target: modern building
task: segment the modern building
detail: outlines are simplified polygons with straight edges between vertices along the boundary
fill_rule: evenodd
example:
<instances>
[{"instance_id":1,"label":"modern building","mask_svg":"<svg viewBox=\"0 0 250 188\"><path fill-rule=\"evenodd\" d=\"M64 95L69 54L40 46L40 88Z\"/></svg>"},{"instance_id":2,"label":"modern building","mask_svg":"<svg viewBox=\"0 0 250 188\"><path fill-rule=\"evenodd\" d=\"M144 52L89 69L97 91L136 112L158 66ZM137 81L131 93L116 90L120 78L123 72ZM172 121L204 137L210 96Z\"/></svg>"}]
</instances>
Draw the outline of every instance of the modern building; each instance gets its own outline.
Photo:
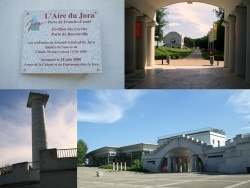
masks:
<instances>
[{"instance_id":1,"label":"modern building","mask_svg":"<svg viewBox=\"0 0 250 188\"><path fill-rule=\"evenodd\" d=\"M202 171L228 173L250 173L250 161L249 157L250 153L250 134L238 135L235 138L227 140L225 135L214 132L215 129L207 128L199 130L162 137L158 138L158 148L153 152L142 156L143 166L146 169L152 172L198 172Z\"/></svg>"},{"instance_id":2,"label":"modern building","mask_svg":"<svg viewBox=\"0 0 250 188\"><path fill-rule=\"evenodd\" d=\"M200 172L204 171L209 172L234 173L250 173L250 134L238 135L232 139L226 140L226 135L218 133L217 129L209 128L202 129L165 136L159 137L157 141L158 145L141 143L122 147L109 147L107 146L93 151L87 154L87 157L89 161L89 165L93 165L98 166L104 164L109 164L113 162L125 162L129 165L132 165L133 160L138 159L142 160L143 164L143 168L151 172L156 173L163 172L167 173L172 172L172 173L181 172Z\"/></svg>"},{"instance_id":3,"label":"modern building","mask_svg":"<svg viewBox=\"0 0 250 188\"><path fill-rule=\"evenodd\" d=\"M184 36L181 34L177 32L171 31L173 32L169 32L166 36L165 34L164 41L164 45L171 48L178 48L182 49L184 46Z\"/></svg>"},{"instance_id":4,"label":"modern building","mask_svg":"<svg viewBox=\"0 0 250 188\"><path fill-rule=\"evenodd\" d=\"M149 153L157 149L157 145L152 144L140 143L141 144L137 144L120 147L116 147L108 146L97 149L88 153L87 156L89 165L98 166L106 164L110 164L113 162L126 162L128 166L132 166L130 165L134 163L132 162L137 159L141 160L142 155Z\"/></svg>"}]
</instances>

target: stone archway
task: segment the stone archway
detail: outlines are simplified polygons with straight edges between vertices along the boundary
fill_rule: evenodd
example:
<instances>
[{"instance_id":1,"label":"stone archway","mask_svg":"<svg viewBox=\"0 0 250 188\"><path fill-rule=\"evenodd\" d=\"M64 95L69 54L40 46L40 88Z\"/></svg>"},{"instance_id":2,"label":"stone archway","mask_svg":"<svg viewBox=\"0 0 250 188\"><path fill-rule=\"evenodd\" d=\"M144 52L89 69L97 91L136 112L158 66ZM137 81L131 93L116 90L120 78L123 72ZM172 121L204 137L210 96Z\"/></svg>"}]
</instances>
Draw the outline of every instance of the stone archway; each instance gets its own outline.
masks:
<instances>
[{"instance_id":1,"label":"stone archway","mask_svg":"<svg viewBox=\"0 0 250 188\"><path fill-rule=\"evenodd\" d=\"M136 9L138 13L141 13L148 16L150 19L154 19L155 15L155 10L170 5L178 3L189 2L195 2L208 4L219 7L223 8L225 11L225 17L229 16L228 15L233 13L235 9L238 5L243 5L244 0L219 0L221 1L215 0L169 0L135 0L137 1L131 0L125 0L125 6L126 8L130 8L132 7Z\"/></svg>"},{"instance_id":2,"label":"stone archway","mask_svg":"<svg viewBox=\"0 0 250 188\"><path fill-rule=\"evenodd\" d=\"M206 155L205 151L209 150L209 146L201 141L195 139L188 136L183 135L178 137L162 139L157 150L153 154L142 156L142 160L144 161L145 168L153 172L182 172L201 171L205 171L205 163L204 159Z\"/></svg>"},{"instance_id":3,"label":"stone archway","mask_svg":"<svg viewBox=\"0 0 250 188\"><path fill-rule=\"evenodd\" d=\"M200 156L196 154L188 148L178 147L167 152L165 156L162 159L159 166L159 171L163 173L170 173L193 172L200 172L205 170L205 166L203 160Z\"/></svg>"},{"instance_id":4,"label":"stone archway","mask_svg":"<svg viewBox=\"0 0 250 188\"><path fill-rule=\"evenodd\" d=\"M175 168L176 169L171 171L173 172L183 172L182 167L186 165L186 172L189 171L203 171L204 168L202 156L204 156L204 147L206 147L206 145L204 145L200 142L197 140L185 136L177 138L176 138L167 143L162 149L161 156L162 154L162 158L166 158L170 159L170 165L168 168L172 167L171 166L171 160Z\"/></svg>"},{"instance_id":5,"label":"stone archway","mask_svg":"<svg viewBox=\"0 0 250 188\"><path fill-rule=\"evenodd\" d=\"M132 0L125 0L125 5L126 9L125 14L125 73L133 73L136 69L137 62L140 62L140 67L154 65L154 31L152 28L156 24L155 19L156 10L158 9L172 4L184 2L192 2L194 1L180 0L138 0L136 1ZM225 9L225 48L224 53L225 65L229 67L229 70L235 72L236 75L245 76L247 83L250 83L250 8L250 0L196 0L193 2L197 2L209 4ZM137 18L142 20L143 34L140 39L136 39L135 32L135 25ZM137 40L144 41L138 43ZM141 47L140 44L144 44ZM137 52L141 52L138 55ZM142 48L144 53L142 53ZM237 30L237 33L234 31Z\"/></svg>"}]
</instances>

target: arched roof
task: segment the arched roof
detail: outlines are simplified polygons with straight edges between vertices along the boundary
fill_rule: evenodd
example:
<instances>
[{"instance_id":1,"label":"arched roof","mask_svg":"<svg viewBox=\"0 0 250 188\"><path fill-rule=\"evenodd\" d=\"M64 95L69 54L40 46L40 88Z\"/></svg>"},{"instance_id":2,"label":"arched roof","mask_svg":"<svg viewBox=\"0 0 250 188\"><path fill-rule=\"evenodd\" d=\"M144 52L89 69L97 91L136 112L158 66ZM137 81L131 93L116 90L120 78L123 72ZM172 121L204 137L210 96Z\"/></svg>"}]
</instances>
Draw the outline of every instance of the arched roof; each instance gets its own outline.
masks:
<instances>
[{"instance_id":1,"label":"arched roof","mask_svg":"<svg viewBox=\"0 0 250 188\"><path fill-rule=\"evenodd\" d=\"M170 5L178 3L187 2L195 2L204 3L212 5L223 8L225 11L225 16L227 16L232 13L234 12L236 6L239 5L243 4L244 0L193 0L195 1L189 0L125 0L126 7L132 6L148 16L153 17L152 10L154 10L154 11L160 8Z\"/></svg>"},{"instance_id":2,"label":"arched roof","mask_svg":"<svg viewBox=\"0 0 250 188\"><path fill-rule=\"evenodd\" d=\"M172 31L168 33L167 32L166 36L170 35L174 35L172 34L177 35L179 35L177 36L182 37L182 34L179 33L175 31Z\"/></svg>"},{"instance_id":3,"label":"arched roof","mask_svg":"<svg viewBox=\"0 0 250 188\"><path fill-rule=\"evenodd\" d=\"M165 145L163 149L162 150L162 156L166 155L167 153L175 148L187 148L189 149L196 154L203 154L205 145L204 147L201 143L197 143L199 142L195 140L197 139L191 140L193 139L188 139L185 137L180 137L178 138L172 140L172 141Z\"/></svg>"},{"instance_id":4,"label":"arched roof","mask_svg":"<svg viewBox=\"0 0 250 188\"><path fill-rule=\"evenodd\" d=\"M146 0L147 2L157 9L162 8L162 7L177 3L186 2L197 2L204 3L212 5L223 8L224 9L229 9L230 7L234 7L244 1L245 0L193 0L195 1L191 0Z\"/></svg>"}]
</instances>

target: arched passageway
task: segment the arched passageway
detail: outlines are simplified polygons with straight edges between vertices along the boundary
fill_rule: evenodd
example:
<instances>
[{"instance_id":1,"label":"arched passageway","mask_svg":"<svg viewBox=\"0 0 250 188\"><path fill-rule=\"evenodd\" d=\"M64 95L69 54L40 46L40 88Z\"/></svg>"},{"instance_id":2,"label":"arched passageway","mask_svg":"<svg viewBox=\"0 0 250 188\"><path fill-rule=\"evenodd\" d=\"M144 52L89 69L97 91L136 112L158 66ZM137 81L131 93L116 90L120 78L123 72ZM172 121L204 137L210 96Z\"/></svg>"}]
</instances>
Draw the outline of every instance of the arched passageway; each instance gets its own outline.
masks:
<instances>
[{"instance_id":1,"label":"arched passageway","mask_svg":"<svg viewBox=\"0 0 250 188\"><path fill-rule=\"evenodd\" d=\"M180 135L181 136L169 137L158 140L159 147L155 152L148 155L143 155L142 158L143 164L143 168L144 168L152 172L199 172L206 171L207 167L207 154L212 147L211 147L202 141L200 141L190 136Z\"/></svg>"},{"instance_id":2,"label":"arched passageway","mask_svg":"<svg viewBox=\"0 0 250 188\"><path fill-rule=\"evenodd\" d=\"M163 173L167 173L174 172L172 173L183 172L200 172L205 171L205 166L202 159L196 154L189 149L187 148L182 147L179 147L175 148L166 153L166 155L162 158L162 162L160 163L160 167L159 171Z\"/></svg>"},{"instance_id":3,"label":"arched passageway","mask_svg":"<svg viewBox=\"0 0 250 188\"><path fill-rule=\"evenodd\" d=\"M156 10L163 7L173 4L188 1L180 0L125 0L126 9L125 12L125 73L132 73L136 70L145 68L145 66L154 66L154 26L156 25L155 18ZM245 77L246 82L250 84L250 31L250 20L250 0L199 0L192 2L198 2L205 3L220 7L225 10L225 20L224 24L225 28L225 48L224 52L225 62L225 67L227 68L236 75ZM140 29L140 34L136 36L136 24Z\"/></svg>"}]
</instances>

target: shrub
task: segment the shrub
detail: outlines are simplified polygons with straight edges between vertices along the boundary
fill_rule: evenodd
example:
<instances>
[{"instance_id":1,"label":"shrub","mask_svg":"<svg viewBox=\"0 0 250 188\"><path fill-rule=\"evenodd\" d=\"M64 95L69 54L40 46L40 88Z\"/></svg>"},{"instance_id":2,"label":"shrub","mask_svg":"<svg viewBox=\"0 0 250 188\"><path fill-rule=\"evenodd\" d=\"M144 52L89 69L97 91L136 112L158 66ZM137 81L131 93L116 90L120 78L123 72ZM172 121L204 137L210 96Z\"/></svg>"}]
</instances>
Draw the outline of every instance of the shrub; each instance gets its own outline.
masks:
<instances>
[{"instance_id":1,"label":"shrub","mask_svg":"<svg viewBox=\"0 0 250 188\"><path fill-rule=\"evenodd\" d=\"M136 170L142 169L142 161L138 159L134 160L133 163L132 168L134 168Z\"/></svg>"},{"instance_id":2,"label":"shrub","mask_svg":"<svg viewBox=\"0 0 250 188\"><path fill-rule=\"evenodd\" d=\"M12 169L13 171L12 166L13 165L7 164L6 165L1 167L0 170L0 175L8 174L12 173Z\"/></svg>"}]
</instances>

